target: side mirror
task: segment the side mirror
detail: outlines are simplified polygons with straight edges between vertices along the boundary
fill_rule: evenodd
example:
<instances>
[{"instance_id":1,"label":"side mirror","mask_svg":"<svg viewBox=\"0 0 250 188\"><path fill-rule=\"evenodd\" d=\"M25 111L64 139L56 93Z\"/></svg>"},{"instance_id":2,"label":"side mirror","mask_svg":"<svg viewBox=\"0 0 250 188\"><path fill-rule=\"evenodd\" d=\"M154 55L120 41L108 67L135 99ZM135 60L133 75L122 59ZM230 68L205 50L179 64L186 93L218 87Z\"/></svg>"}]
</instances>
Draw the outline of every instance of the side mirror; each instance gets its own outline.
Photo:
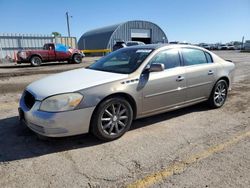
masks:
<instances>
[{"instance_id":1,"label":"side mirror","mask_svg":"<svg viewBox=\"0 0 250 188\"><path fill-rule=\"evenodd\" d=\"M160 63L156 63L158 64L154 63L152 64L151 64L148 70L150 71L148 72L159 72L164 71L165 67L165 65Z\"/></svg>"}]
</instances>

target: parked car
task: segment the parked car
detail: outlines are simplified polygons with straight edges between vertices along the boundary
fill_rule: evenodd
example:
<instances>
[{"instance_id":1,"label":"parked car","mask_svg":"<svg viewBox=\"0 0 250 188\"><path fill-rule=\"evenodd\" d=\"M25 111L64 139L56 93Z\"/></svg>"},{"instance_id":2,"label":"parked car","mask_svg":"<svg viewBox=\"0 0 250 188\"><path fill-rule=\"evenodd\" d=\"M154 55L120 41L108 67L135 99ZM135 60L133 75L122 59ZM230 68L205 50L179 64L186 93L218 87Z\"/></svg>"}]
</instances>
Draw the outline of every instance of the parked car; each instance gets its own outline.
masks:
<instances>
[{"instance_id":1,"label":"parked car","mask_svg":"<svg viewBox=\"0 0 250 188\"><path fill-rule=\"evenodd\" d=\"M244 50L250 50L250 40L246 40L244 44Z\"/></svg>"},{"instance_id":2,"label":"parked car","mask_svg":"<svg viewBox=\"0 0 250 188\"><path fill-rule=\"evenodd\" d=\"M217 48L216 44L210 44L210 50L216 50Z\"/></svg>"},{"instance_id":3,"label":"parked car","mask_svg":"<svg viewBox=\"0 0 250 188\"><path fill-rule=\"evenodd\" d=\"M211 48L211 46L207 44L202 44L201 47L206 48L204 49L210 50Z\"/></svg>"},{"instance_id":4,"label":"parked car","mask_svg":"<svg viewBox=\"0 0 250 188\"><path fill-rule=\"evenodd\" d=\"M238 45L234 45L236 50L241 50L242 46L241 44L236 44Z\"/></svg>"},{"instance_id":5,"label":"parked car","mask_svg":"<svg viewBox=\"0 0 250 188\"><path fill-rule=\"evenodd\" d=\"M219 46L218 44L218 50L228 50L228 46L224 44L220 44Z\"/></svg>"},{"instance_id":6,"label":"parked car","mask_svg":"<svg viewBox=\"0 0 250 188\"><path fill-rule=\"evenodd\" d=\"M79 50L71 48L62 44L47 43L45 43L42 50L24 50L18 51L17 56L17 62L18 64L25 63L31 63L32 66L39 66L44 62L62 61L66 61L76 63L81 63L84 56L84 54L79 51Z\"/></svg>"},{"instance_id":7,"label":"parked car","mask_svg":"<svg viewBox=\"0 0 250 188\"><path fill-rule=\"evenodd\" d=\"M144 42L136 41L127 41L126 44L126 46L130 46L141 45L145 45L145 43Z\"/></svg>"},{"instance_id":8,"label":"parked car","mask_svg":"<svg viewBox=\"0 0 250 188\"><path fill-rule=\"evenodd\" d=\"M234 45L230 44L227 45L228 50L235 50L236 49Z\"/></svg>"},{"instance_id":9,"label":"parked car","mask_svg":"<svg viewBox=\"0 0 250 188\"><path fill-rule=\"evenodd\" d=\"M113 47L113 51L115 51L122 48L127 47L125 42L123 41L117 41Z\"/></svg>"},{"instance_id":10,"label":"parked car","mask_svg":"<svg viewBox=\"0 0 250 188\"><path fill-rule=\"evenodd\" d=\"M179 41L172 41L170 42L168 43L170 44L179 44Z\"/></svg>"},{"instance_id":11,"label":"parked car","mask_svg":"<svg viewBox=\"0 0 250 188\"><path fill-rule=\"evenodd\" d=\"M217 44L214 44L214 50L219 50L220 43L219 45L219 43L215 43Z\"/></svg>"},{"instance_id":12,"label":"parked car","mask_svg":"<svg viewBox=\"0 0 250 188\"><path fill-rule=\"evenodd\" d=\"M24 121L29 128L38 134L50 137L58 137L74 135L91 132L97 137L103 140L113 140L122 136L130 127L134 119L142 118L192 105L207 100L211 107L216 108L222 107L227 98L228 92L232 82L234 69L235 65L231 62L226 61L206 49L189 45L145 45L124 48L111 53L91 65L87 68L73 70L43 78L28 85L22 95L20 102L19 113L20 119ZM122 60L119 57L127 57Z\"/></svg>"}]
</instances>

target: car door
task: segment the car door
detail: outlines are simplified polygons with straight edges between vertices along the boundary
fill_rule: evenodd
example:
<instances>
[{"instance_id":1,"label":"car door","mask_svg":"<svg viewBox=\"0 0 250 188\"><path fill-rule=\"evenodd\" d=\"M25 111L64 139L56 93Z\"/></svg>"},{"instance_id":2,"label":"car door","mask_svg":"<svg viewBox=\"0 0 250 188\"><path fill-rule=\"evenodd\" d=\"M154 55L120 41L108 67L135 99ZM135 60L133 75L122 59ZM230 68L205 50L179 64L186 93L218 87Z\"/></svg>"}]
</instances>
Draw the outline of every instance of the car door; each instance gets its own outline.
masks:
<instances>
[{"instance_id":1,"label":"car door","mask_svg":"<svg viewBox=\"0 0 250 188\"><path fill-rule=\"evenodd\" d=\"M48 61L49 59L49 44L45 44L43 47L43 50L40 50L39 53L41 56L43 60L44 61Z\"/></svg>"},{"instance_id":2,"label":"car door","mask_svg":"<svg viewBox=\"0 0 250 188\"><path fill-rule=\"evenodd\" d=\"M55 61L56 59L55 51L55 47L54 44L49 44L48 49L48 56L50 61Z\"/></svg>"},{"instance_id":3,"label":"car door","mask_svg":"<svg viewBox=\"0 0 250 188\"><path fill-rule=\"evenodd\" d=\"M185 101L185 71L184 67L180 66L181 65L180 61L180 57L178 49L171 49L160 52L153 57L149 64L156 63L161 63L165 65L165 70L160 72L150 72L149 74L148 81L145 85L143 92L143 113L148 114L160 111L163 111L169 108L173 108L179 104Z\"/></svg>"},{"instance_id":4,"label":"car door","mask_svg":"<svg viewBox=\"0 0 250 188\"><path fill-rule=\"evenodd\" d=\"M213 61L211 56L209 53L199 49L189 48L182 48L181 51L182 56L186 74L186 82L187 86L186 91L186 98L187 102L191 102L208 98L213 87L215 80L216 70L217 72L216 65L211 61Z\"/></svg>"}]
</instances>

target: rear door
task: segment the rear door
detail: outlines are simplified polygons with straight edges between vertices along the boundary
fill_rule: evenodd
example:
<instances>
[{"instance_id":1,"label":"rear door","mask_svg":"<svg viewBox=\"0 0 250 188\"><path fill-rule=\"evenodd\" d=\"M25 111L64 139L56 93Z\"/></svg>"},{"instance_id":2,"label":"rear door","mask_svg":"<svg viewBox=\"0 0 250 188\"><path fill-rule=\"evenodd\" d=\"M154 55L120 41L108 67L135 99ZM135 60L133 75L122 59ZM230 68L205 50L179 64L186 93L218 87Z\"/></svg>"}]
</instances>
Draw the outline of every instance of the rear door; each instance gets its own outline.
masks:
<instances>
[{"instance_id":1,"label":"rear door","mask_svg":"<svg viewBox=\"0 0 250 188\"><path fill-rule=\"evenodd\" d=\"M164 111L165 109L172 108L185 101L185 68L181 66L180 61L180 57L178 49L171 49L160 52L153 57L150 63L161 63L165 65L165 70L160 72L150 72L148 80L143 90L143 114L153 113L159 111Z\"/></svg>"},{"instance_id":2,"label":"rear door","mask_svg":"<svg viewBox=\"0 0 250 188\"><path fill-rule=\"evenodd\" d=\"M182 48L181 51L182 56L186 74L186 86L187 84L186 93L186 98L187 102L192 102L194 101L203 99L208 98L213 87L215 80L216 70L217 72L216 66L213 62L211 55L207 52L199 49L191 48Z\"/></svg>"}]
</instances>

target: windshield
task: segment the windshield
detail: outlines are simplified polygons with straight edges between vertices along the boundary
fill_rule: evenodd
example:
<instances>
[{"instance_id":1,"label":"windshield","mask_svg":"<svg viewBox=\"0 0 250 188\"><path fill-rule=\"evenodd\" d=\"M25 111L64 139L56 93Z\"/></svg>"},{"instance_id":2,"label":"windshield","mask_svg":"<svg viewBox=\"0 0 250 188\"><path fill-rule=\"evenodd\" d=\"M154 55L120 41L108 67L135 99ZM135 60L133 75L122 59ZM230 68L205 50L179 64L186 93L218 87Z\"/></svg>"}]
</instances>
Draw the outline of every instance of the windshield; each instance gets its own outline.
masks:
<instances>
[{"instance_id":1,"label":"windshield","mask_svg":"<svg viewBox=\"0 0 250 188\"><path fill-rule=\"evenodd\" d=\"M88 67L90 69L117 73L128 74L134 72L148 56L153 50L154 49L150 49L130 48L124 48L113 52L97 61L97 62L93 64Z\"/></svg>"}]
</instances>

